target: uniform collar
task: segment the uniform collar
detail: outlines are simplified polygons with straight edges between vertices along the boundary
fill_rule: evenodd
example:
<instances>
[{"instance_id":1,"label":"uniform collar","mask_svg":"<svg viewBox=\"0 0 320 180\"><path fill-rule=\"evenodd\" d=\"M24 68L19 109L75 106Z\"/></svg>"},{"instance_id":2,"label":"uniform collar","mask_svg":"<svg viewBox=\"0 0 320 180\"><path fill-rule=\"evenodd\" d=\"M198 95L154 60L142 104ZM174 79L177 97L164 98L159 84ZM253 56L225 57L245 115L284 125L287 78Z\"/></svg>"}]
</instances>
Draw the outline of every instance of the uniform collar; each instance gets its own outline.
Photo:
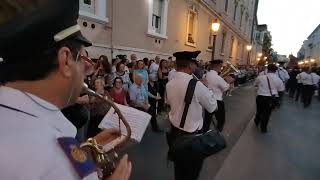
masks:
<instances>
[{"instance_id":1,"label":"uniform collar","mask_svg":"<svg viewBox=\"0 0 320 180\"><path fill-rule=\"evenodd\" d=\"M218 75L218 72L214 70L210 70L210 72Z\"/></svg>"},{"instance_id":2,"label":"uniform collar","mask_svg":"<svg viewBox=\"0 0 320 180\"><path fill-rule=\"evenodd\" d=\"M27 95L21 91L16 89L4 86L0 86L0 102L5 105L34 115L39 119L47 122L49 125L54 127L55 129L64 134L64 136L70 136L74 137L76 133L76 129L69 120L65 118L65 117L61 112L58 107L49 102L42 99L34 95L28 93Z\"/></svg>"},{"instance_id":3,"label":"uniform collar","mask_svg":"<svg viewBox=\"0 0 320 180\"><path fill-rule=\"evenodd\" d=\"M186 73L177 71L176 73L176 77L180 78L184 78L191 77L192 79L192 75L190 75Z\"/></svg>"}]
</instances>

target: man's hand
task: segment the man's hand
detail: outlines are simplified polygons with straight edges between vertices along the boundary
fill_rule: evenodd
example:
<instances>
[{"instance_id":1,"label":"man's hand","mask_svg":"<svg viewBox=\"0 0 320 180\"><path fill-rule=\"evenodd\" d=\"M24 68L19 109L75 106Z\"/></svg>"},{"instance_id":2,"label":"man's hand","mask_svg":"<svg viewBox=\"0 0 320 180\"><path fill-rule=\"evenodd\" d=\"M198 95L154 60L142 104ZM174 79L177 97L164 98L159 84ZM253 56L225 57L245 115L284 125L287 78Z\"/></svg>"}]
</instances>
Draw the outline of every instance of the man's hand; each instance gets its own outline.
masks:
<instances>
[{"instance_id":1,"label":"man's hand","mask_svg":"<svg viewBox=\"0 0 320 180\"><path fill-rule=\"evenodd\" d=\"M98 144L103 145L104 145L112 141L120 136L120 134L118 130L114 129L104 129L103 131L98 134L94 137L92 137L96 140Z\"/></svg>"},{"instance_id":2,"label":"man's hand","mask_svg":"<svg viewBox=\"0 0 320 180\"><path fill-rule=\"evenodd\" d=\"M83 95L85 96L78 97L76 101L76 103L81 104L88 104L89 102L89 96L87 95Z\"/></svg>"},{"instance_id":3,"label":"man's hand","mask_svg":"<svg viewBox=\"0 0 320 180\"><path fill-rule=\"evenodd\" d=\"M230 76L226 76L225 79L226 82L229 83L229 84L234 82L236 80Z\"/></svg>"},{"instance_id":4,"label":"man's hand","mask_svg":"<svg viewBox=\"0 0 320 180\"><path fill-rule=\"evenodd\" d=\"M105 180L128 180L131 174L132 166L131 162L128 159L128 155L125 155L120 161L117 167L112 175Z\"/></svg>"}]
</instances>

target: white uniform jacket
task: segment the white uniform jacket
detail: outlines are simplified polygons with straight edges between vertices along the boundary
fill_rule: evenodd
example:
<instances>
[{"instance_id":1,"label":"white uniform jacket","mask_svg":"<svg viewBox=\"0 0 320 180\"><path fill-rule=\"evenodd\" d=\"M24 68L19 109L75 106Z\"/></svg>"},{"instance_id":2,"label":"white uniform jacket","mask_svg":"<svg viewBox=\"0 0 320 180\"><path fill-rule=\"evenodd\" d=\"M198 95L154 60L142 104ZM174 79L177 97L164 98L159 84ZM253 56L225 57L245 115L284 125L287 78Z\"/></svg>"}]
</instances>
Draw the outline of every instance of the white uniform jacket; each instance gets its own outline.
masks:
<instances>
[{"instance_id":1,"label":"white uniform jacket","mask_svg":"<svg viewBox=\"0 0 320 180\"><path fill-rule=\"evenodd\" d=\"M193 78L191 75L181 72L177 72L176 77L167 83L166 88L166 102L170 105L171 109L169 113L169 118L172 125L187 132L193 132L202 128L203 124L203 107L210 113L214 111L217 107L217 103L214 97L212 92L205 86L201 82L197 82L195 89L194 95L187 114L184 128L179 128L183 112L185 105L184 101L187 88L189 81Z\"/></svg>"},{"instance_id":2,"label":"white uniform jacket","mask_svg":"<svg viewBox=\"0 0 320 180\"><path fill-rule=\"evenodd\" d=\"M0 120L1 124L0 129L0 180L78 180L80 179L73 166L58 143L57 138L62 137L75 137L76 133L76 129L63 115L57 107L50 103L33 95L24 93L18 90L2 86L0 86L0 104L9 107L9 108L0 107ZM94 172L83 178L87 180L98 179L97 174ZM24 112L19 112L11 109L13 108Z\"/></svg>"}]
</instances>

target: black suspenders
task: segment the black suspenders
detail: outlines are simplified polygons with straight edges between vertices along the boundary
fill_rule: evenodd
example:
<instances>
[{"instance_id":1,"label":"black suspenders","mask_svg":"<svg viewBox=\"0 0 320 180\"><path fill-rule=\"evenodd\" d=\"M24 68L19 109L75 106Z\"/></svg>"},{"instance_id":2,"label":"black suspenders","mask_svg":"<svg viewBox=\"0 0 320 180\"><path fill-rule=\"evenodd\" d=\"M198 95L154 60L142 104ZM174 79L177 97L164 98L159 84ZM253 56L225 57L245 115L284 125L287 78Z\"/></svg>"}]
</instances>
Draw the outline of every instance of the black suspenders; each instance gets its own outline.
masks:
<instances>
[{"instance_id":1,"label":"black suspenders","mask_svg":"<svg viewBox=\"0 0 320 180\"><path fill-rule=\"evenodd\" d=\"M12 110L18 112L26 114L33 117L38 117L34 115L23 111L18 109L13 108L2 104L0 104L0 108L1 107Z\"/></svg>"}]
</instances>

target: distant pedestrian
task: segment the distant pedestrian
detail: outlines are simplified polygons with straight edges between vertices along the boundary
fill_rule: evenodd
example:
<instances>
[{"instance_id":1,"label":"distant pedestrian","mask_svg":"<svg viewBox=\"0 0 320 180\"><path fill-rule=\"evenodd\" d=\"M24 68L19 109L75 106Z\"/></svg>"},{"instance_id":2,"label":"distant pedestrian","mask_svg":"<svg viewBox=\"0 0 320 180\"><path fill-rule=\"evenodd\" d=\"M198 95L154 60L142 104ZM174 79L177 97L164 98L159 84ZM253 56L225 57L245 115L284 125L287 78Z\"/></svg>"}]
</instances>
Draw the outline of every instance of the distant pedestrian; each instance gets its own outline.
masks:
<instances>
[{"instance_id":1,"label":"distant pedestrian","mask_svg":"<svg viewBox=\"0 0 320 180\"><path fill-rule=\"evenodd\" d=\"M256 106L257 110L256 109L255 124L256 124L258 128L260 126L262 134L267 132L267 128L268 122L270 118L271 113L275 105L275 100L277 96L278 98L278 92L284 91L285 88L283 83L279 77L275 74L277 69L276 65L270 64L269 64L267 70L268 68L268 72L266 75L262 75L258 76L255 82L255 85L257 88Z\"/></svg>"},{"instance_id":2,"label":"distant pedestrian","mask_svg":"<svg viewBox=\"0 0 320 180\"><path fill-rule=\"evenodd\" d=\"M300 72L298 67L294 67L294 69L289 73L290 79L289 77L288 83L289 97L292 98L293 98L297 89L298 83L297 76Z\"/></svg>"}]
</instances>

